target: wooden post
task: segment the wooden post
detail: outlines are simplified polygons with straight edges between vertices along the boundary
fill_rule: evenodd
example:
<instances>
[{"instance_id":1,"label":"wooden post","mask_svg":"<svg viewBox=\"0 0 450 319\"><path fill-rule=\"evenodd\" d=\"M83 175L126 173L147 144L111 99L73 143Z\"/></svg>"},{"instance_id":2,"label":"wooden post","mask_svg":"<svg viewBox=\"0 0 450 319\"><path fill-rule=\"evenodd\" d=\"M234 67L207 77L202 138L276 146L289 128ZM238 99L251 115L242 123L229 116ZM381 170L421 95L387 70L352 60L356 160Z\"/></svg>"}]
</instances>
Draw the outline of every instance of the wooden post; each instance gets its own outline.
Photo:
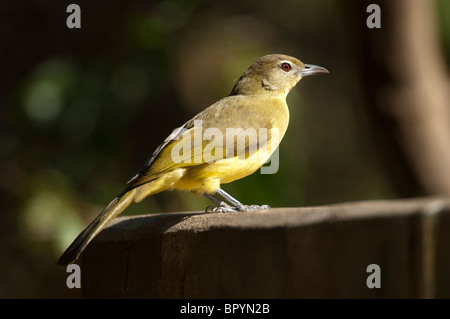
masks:
<instances>
[{"instance_id":1,"label":"wooden post","mask_svg":"<svg viewBox=\"0 0 450 319\"><path fill-rule=\"evenodd\" d=\"M277 208L262 212L247 212L226 214L186 213L172 213L118 218L89 245L79 262L82 272L81 289L68 290L67 296L90 298L410 298L450 297L450 280L448 274L450 267L450 235L444 230L450 227L450 199L434 197L405 200L358 202L326 206L295 208ZM371 274L366 268L373 263L380 267L381 288L368 288L366 281Z\"/></svg>"}]
</instances>

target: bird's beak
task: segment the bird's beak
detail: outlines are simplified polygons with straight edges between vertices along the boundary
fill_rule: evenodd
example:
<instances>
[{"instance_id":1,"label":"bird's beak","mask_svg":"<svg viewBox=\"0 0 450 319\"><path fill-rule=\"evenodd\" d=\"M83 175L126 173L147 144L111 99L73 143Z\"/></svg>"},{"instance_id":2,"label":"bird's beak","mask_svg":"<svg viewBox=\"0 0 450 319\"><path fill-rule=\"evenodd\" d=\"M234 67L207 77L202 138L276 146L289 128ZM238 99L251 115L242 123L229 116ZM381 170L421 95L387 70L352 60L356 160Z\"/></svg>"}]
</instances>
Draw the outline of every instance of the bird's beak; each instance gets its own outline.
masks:
<instances>
[{"instance_id":1,"label":"bird's beak","mask_svg":"<svg viewBox=\"0 0 450 319\"><path fill-rule=\"evenodd\" d=\"M303 77L320 74L325 74L330 72L326 69L320 66L308 64L305 64L303 69L301 71L302 77Z\"/></svg>"}]
</instances>

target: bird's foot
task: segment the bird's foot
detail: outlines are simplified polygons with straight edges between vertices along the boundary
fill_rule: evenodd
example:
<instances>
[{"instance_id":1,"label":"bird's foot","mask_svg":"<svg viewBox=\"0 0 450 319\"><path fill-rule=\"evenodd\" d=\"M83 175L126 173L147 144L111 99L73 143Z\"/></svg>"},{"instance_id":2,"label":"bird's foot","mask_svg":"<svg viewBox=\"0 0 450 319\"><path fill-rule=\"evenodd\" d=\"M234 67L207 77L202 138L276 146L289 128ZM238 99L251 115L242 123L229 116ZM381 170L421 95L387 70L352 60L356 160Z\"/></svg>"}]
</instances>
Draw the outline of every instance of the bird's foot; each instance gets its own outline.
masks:
<instances>
[{"instance_id":1,"label":"bird's foot","mask_svg":"<svg viewBox=\"0 0 450 319\"><path fill-rule=\"evenodd\" d=\"M248 211L263 210L269 210L270 208L270 206L268 205L244 205L245 209L245 211L250 212Z\"/></svg>"},{"instance_id":2,"label":"bird's foot","mask_svg":"<svg viewBox=\"0 0 450 319\"><path fill-rule=\"evenodd\" d=\"M215 206L208 206L205 211L207 213L226 213L237 212L238 210L237 208L229 205L224 202L221 202L219 206L213 207Z\"/></svg>"},{"instance_id":3,"label":"bird's foot","mask_svg":"<svg viewBox=\"0 0 450 319\"><path fill-rule=\"evenodd\" d=\"M270 208L270 206L268 205L242 205L242 207L238 207L239 211L252 211L269 210Z\"/></svg>"},{"instance_id":4,"label":"bird's foot","mask_svg":"<svg viewBox=\"0 0 450 319\"><path fill-rule=\"evenodd\" d=\"M254 211L269 210L271 206L265 205L241 205L237 207L231 206L226 203L222 201L220 205L216 207L212 206L208 206L205 211L207 213L227 213L245 211Z\"/></svg>"}]
</instances>

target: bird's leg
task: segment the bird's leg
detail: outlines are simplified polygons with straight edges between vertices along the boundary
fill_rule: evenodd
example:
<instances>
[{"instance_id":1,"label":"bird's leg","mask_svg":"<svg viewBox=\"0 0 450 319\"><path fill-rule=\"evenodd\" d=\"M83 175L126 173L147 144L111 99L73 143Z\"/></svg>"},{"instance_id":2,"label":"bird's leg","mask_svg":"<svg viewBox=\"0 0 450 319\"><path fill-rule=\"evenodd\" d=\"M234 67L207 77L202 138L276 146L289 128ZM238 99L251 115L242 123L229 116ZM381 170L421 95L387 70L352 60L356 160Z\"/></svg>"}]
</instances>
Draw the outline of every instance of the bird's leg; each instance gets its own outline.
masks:
<instances>
[{"instance_id":1,"label":"bird's leg","mask_svg":"<svg viewBox=\"0 0 450 319\"><path fill-rule=\"evenodd\" d=\"M216 192L219 195L226 201L236 208L239 211L246 211L263 210L267 210L271 208L267 205L260 205L262 206L256 205L244 205L220 188L218 188Z\"/></svg>"},{"instance_id":2,"label":"bird's leg","mask_svg":"<svg viewBox=\"0 0 450 319\"><path fill-rule=\"evenodd\" d=\"M209 206L206 208L205 212L209 213L210 212L224 213L229 212L235 212L238 210L234 207L230 206L226 203L213 195L205 193L204 196L213 202L217 205L219 205L217 207Z\"/></svg>"}]
</instances>

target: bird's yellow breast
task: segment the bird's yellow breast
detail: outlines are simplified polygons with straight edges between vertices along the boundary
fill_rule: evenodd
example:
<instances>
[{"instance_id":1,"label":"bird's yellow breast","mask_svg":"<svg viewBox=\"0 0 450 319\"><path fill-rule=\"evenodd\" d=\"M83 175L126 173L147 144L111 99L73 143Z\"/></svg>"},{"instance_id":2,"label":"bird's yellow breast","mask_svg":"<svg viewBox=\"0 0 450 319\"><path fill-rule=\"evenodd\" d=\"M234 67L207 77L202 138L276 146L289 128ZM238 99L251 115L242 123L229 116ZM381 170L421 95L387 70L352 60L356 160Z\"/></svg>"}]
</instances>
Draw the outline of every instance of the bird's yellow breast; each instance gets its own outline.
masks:
<instances>
[{"instance_id":1,"label":"bird's yellow breast","mask_svg":"<svg viewBox=\"0 0 450 319\"><path fill-rule=\"evenodd\" d=\"M214 193L222 183L228 183L247 176L253 173L266 163L278 146L286 131L289 120L289 114L285 99L275 99L270 103L264 103L268 108L263 107L259 110L259 114L265 114L266 121L260 121L261 126L257 124L253 125L263 127L254 127L255 130L268 129L268 138L259 143L254 152L245 151L245 154L241 154L237 156L225 157L210 163L202 163L198 165L193 165L185 167L183 177L176 182L173 187L174 189L185 190L200 193ZM234 124L239 127L240 122L245 122L246 119L242 119Z\"/></svg>"},{"instance_id":2,"label":"bird's yellow breast","mask_svg":"<svg viewBox=\"0 0 450 319\"><path fill-rule=\"evenodd\" d=\"M270 158L270 153L269 153L260 149L246 159L241 159L238 157L227 158L211 163L209 163L193 166L186 168L182 178L179 179L175 184L173 188L176 189L189 191L201 194L204 193L214 193L220 186L220 184L229 183L247 176L253 173L261 167Z\"/></svg>"}]
</instances>

